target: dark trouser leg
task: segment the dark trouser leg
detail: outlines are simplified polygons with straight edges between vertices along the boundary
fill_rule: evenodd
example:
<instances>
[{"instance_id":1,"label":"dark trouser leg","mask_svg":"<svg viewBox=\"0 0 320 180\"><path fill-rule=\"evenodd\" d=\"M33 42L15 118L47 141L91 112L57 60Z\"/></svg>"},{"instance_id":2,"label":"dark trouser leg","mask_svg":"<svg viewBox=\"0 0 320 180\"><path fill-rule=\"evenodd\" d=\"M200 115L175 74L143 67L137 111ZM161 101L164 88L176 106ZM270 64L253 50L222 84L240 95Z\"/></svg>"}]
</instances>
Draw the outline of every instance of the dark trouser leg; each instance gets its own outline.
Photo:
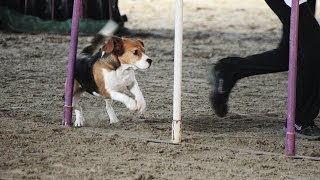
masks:
<instances>
[{"instance_id":1,"label":"dark trouser leg","mask_svg":"<svg viewBox=\"0 0 320 180\"><path fill-rule=\"evenodd\" d=\"M315 15L316 7L316 0L308 0L307 2L311 10L313 15Z\"/></svg>"},{"instance_id":2,"label":"dark trouser leg","mask_svg":"<svg viewBox=\"0 0 320 180\"><path fill-rule=\"evenodd\" d=\"M313 124L313 120L317 117L320 107L320 75L319 71L320 65L320 56L319 52L320 46L320 27L317 21L313 15L314 9L312 9L308 6L308 2L300 5L299 28L299 38L298 49L299 53L298 58L297 86L296 119L296 123L300 125L308 125ZM265 0L271 8L277 15L283 24L285 31L289 31L290 25L290 8L282 3L276 0Z\"/></svg>"},{"instance_id":3,"label":"dark trouser leg","mask_svg":"<svg viewBox=\"0 0 320 180\"><path fill-rule=\"evenodd\" d=\"M301 43L302 54L305 58L302 60L301 65L297 64L302 67L298 69L297 84L297 111L296 118L297 123L304 124L312 124L314 119L318 116L320 107L320 70L319 72L320 64L320 53L318 52L320 48L320 27L315 18L305 11L302 11L300 17L300 22L302 25L298 28L304 28L308 31L299 33L299 37L301 33L306 33L307 37L306 40L304 35L299 41L299 46ZM311 10L314 16L316 0L310 1L308 1Z\"/></svg>"},{"instance_id":4,"label":"dark trouser leg","mask_svg":"<svg viewBox=\"0 0 320 180\"><path fill-rule=\"evenodd\" d=\"M288 70L289 48L289 36L290 28L289 30L290 18L290 9L282 0L278 0L282 2L276 2L273 0L266 0L269 6L273 9L274 6L277 6L277 11L280 11L279 6L280 4L286 11L281 13L281 15L276 15L284 17L282 23L287 24L282 27L282 37L280 42L278 48L273 50L262 53L249 56L242 62L237 63L237 66L239 66L237 77L240 79L248 76L264 74L271 73L287 71ZM313 16L315 12L315 8L316 0L309 0L308 3ZM311 27L314 29L320 28L319 25L317 28ZM316 51L311 52L315 53ZM301 37L302 35L298 36ZM307 9L309 8L304 8ZM308 26L310 29L309 25Z\"/></svg>"},{"instance_id":5,"label":"dark trouser leg","mask_svg":"<svg viewBox=\"0 0 320 180\"><path fill-rule=\"evenodd\" d=\"M320 104L320 89L319 85L320 74L318 69L320 68L320 53L318 52L320 49L320 27L313 15L314 9L310 8L306 2L300 6L299 35L299 45L298 66L297 89L297 100L296 123L301 125L312 124L314 118L316 118L319 112ZM246 57L246 58L235 63L235 75L238 79L254 75L279 72L288 70L289 37L290 19L290 13L291 9L281 0L266 0L267 3L281 21L283 25L283 36L278 48L267 52ZM308 0L311 5L315 5L315 0L312 1Z\"/></svg>"}]
</instances>

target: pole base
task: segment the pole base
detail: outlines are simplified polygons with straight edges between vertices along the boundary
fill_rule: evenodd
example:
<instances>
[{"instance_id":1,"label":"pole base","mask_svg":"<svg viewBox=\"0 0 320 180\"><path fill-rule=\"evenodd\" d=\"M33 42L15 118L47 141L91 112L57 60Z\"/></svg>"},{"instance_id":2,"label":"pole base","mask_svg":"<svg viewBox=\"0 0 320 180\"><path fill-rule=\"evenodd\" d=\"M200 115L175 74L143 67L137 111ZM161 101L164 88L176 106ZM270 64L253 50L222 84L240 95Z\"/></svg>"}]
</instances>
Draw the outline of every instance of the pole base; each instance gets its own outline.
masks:
<instances>
[{"instance_id":1,"label":"pole base","mask_svg":"<svg viewBox=\"0 0 320 180\"><path fill-rule=\"evenodd\" d=\"M286 155L289 156L295 156L295 136L294 132L287 132L286 135Z\"/></svg>"},{"instance_id":2,"label":"pole base","mask_svg":"<svg viewBox=\"0 0 320 180\"><path fill-rule=\"evenodd\" d=\"M172 143L176 143L177 144L181 143L181 120L173 120L172 123Z\"/></svg>"},{"instance_id":3,"label":"pole base","mask_svg":"<svg viewBox=\"0 0 320 180\"><path fill-rule=\"evenodd\" d=\"M68 127L71 127L72 115L72 106L66 105L64 107L64 117L63 124Z\"/></svg>"}]
</instances>

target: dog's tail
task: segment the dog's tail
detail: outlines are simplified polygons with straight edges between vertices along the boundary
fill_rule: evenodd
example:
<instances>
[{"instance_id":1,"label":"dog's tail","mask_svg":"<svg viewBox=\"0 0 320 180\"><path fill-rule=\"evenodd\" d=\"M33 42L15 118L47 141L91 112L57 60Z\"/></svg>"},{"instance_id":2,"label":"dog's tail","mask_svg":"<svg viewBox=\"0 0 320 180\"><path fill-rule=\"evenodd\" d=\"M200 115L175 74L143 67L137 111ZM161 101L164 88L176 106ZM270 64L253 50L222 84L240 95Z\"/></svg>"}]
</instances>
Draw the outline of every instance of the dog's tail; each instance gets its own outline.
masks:
<instances>
[{"instance_id":1,"label":"dog's tail","mask_svg":"<svg viewBox=\"0 0 320 180\"><path fill-rule=\"evenodd\" d=\"M109 38L111 37L118 28L118 24L115 22L111 20L109 20L106 24L94 37L91 41L89 45L84 48L81 53L93 55L91 54L94 54L97 49Z\"/></svg>"}]
</instances>

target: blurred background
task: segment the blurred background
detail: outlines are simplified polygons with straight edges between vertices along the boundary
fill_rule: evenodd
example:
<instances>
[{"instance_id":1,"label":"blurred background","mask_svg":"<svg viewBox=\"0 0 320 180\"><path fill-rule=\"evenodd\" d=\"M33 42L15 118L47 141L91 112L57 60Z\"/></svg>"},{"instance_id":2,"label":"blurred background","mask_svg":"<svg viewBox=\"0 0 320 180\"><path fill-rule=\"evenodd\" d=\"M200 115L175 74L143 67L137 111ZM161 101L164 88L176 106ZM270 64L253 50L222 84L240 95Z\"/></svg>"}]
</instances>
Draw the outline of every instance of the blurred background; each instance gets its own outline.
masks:
<instances>
[{"instance_id":1,"label":"blurred background","mask_svg":"<svg viewBox=\"0 0 320 180\"><path fill-rule=\"evenodd\" d=\"M248 26L250 31L257 32L273 31L278 32L281 28L280 22L277 18L271 11L264 1L250 0L241 1L241 6L234 0L218 0L212 1L200 0L196 1L192 0L184 0L184 28L187 30L212 30L228 32L248 32ZM112 19L118 23L121 27L119 31L124 31L136 29L174 29L175 0L111 0L82 0L82 4L80 30L83 33L95 33L105 24L107 20ZM0 0L0 20L2 29L13 32L42 32L69 33L70 29L72 13L73 0ZM316 11L316 17L320 17L320 12ZM319 2L316 9L319 9Z\"/></svg>"},{"instance_id":2,"label":"blurred background","mask_svg":"<svg viewBox=\"0 0 320 180\"><path fill-rule=\"evenodd\" d=\"M57 32L66 33L70 31L70 19L72 18L73 0L2 0L0 3L0 20L2 29L15 32ZM81 18L82 18L80 31L83 31L88 33L95 32L102 27L107 20L111 19L118 23L120 27L124 27L124 23L127 19L126 15L121 15L118 6L118 0L82 0L81 13Z\"/></svg>"}]
</instances>

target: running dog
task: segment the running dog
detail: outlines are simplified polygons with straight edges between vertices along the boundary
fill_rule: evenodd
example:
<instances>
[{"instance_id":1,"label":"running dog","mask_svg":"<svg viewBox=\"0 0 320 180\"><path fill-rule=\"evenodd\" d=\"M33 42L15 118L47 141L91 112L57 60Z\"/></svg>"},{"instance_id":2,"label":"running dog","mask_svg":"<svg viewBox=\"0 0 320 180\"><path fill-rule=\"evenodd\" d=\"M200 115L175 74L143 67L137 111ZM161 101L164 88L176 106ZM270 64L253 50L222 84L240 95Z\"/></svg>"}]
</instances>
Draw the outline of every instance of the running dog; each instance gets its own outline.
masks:
<instances>
[{"instance_id":1,"label":"running dog","mask_svg":"<svg viewBox=\"0 0 320 180\"><path fill-rule=\"evenodd\" d=\"M96 96L104 98L106 103L106 109L110 120L110 124L119 122L119 121L112 107L112 100L123 102L130 111L137 111L141 113L146 109L146 103L135 76L135 70L147 70L151 65L152 61L145 53L144 44L141 40L125 38L114 36L108 38L100 31L92 40L90 45L85 47L77 58L75 66L75 77L73 91L73 105L76 117L74 124L74 126L79 127L83 126L85 121L79 101L80 96L84 91ZM123 92L128 90L134 95L134 99L123 93Z\"/></svg>"}]
</instances>

